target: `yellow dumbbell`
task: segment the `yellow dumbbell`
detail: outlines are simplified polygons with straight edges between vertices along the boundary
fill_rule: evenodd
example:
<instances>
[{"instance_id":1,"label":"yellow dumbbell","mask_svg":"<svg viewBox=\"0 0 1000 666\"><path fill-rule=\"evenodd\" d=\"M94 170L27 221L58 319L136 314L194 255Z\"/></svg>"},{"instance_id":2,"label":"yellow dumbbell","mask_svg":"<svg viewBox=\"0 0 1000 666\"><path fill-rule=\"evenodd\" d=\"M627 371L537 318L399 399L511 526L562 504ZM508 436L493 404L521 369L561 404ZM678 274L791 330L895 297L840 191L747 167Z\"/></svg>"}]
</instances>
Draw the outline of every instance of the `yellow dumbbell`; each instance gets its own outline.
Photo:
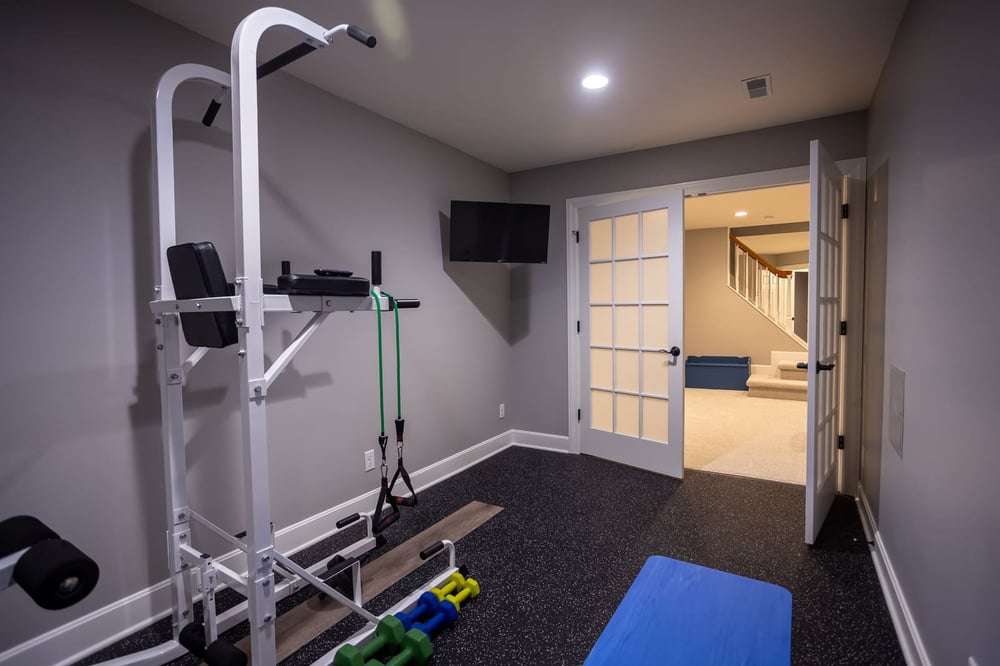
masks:
<instances>
[{"instance_id":1,"label":"yellow dumbbell","mask_svg":"<svg viewBox=\"0 0 1000 666\"><path fill-rule=\"evenodd\" d=\"M446 595L446 600L452 603L456 610L460 610L462 604L466 602L468 599L478 597L480 590L478 582L471 578L465 579L465 584L457 594Z\"/></svg>"},{"instance_id":2,"label":"yellow dumbbell","mask_svg":"<svg viewBox=\"0 0 1000 666\"><path fill-rule=\"evenodd\" d=\"M466 584L466 578L457 572L450 575L447 583L441 588L434 588L430 591L437 597L438 601L442 601L448 596L453 594L458 591L462 590Z\"/></svg>"}]
</instances>

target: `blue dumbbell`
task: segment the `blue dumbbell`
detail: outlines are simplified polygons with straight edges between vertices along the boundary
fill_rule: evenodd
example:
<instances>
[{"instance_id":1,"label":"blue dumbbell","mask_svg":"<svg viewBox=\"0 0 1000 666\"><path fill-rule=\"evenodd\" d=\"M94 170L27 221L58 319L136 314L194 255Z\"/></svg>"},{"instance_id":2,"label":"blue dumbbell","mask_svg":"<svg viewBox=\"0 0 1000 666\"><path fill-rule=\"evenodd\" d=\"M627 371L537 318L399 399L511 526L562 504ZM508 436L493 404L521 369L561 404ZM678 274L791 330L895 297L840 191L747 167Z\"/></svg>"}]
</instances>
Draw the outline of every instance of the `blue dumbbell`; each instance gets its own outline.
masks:
<instances>
[{"instance_id":1,"label":"blue dumbbell","mask_svg":"<svg viewBox=\"0 0 1000 666\"><path fill-rule=\"evenodd\" d=\"M415 607L409 613L403 612L397 612L395 615L403 624L406 631L414 627L422 617L428 615L432 616L438 613L440 604L436 596L429 592L425 592L419 598Z\"/></svg>"},{"instance_id":2,"label":"blue dumbbell","mask_svg":"<svg viewBox=\"0 0 1000 666\"><path fill-rule=\"evenodd\" d=\"M446 600L437 602L437 609L433 616L425 622L420 622L413 624L414 628L423 632L429 636L444 626L450 626L458 618L459 612L455 605L451 602Z\"/></svg>"}]
</instances>

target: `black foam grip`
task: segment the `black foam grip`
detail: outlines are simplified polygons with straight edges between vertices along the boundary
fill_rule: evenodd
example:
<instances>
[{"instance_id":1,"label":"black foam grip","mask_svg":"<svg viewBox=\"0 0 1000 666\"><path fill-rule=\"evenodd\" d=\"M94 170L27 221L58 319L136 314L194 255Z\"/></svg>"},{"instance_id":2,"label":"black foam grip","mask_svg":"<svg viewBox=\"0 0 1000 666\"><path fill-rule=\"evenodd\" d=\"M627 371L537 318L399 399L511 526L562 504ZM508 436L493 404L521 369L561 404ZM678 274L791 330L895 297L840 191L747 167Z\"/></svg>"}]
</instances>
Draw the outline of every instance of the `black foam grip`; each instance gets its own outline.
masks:
<instances>
[{"instance_id":1,"label":"black foam grip","mask_svg":"<svg viewBox=\"0 0 1000 666\"><path fill-rule=\"evenodd\" d=\"M420 308L420 299L394 299L395 304L397 309L401 309Z\"/></svg>"},{"instance_id":2,"label":"black foam grip","mask_svg":"<svg viewBox=\"0 0 1000 666\"><path fill-rule=\"evenodd\" d=\"M211 127L222 105L219 101L212 99L202 119L202 124L207 127Z\"/></svg>"},{"instance_id":3,"label":"black foam grip","mask_svg":"<svg viewBox=\"0 0 1000 666\"><path fill-rule=\"evenodd\" d=\"M261 79L312 52L318 48L306 42L302 43L289 49L268 61L258 66L257 71L257 78Z\"/></svg>"},{"instance_id":4,"label":"black foam grip","mask_svg":"<svg viewBox=\"0 0 1000 666\"><path fill-rule=\"evenodd\" d=\"M360 519L360 513L353 513L337 521L335 525L338 529L346 526Z\"/></svg>"},{"instance_id":5,"label":"black foam grip","mask_svg":"<svg viewBox=\"0 0 1000 666\"><path fill-rule=\"evenodd\" d=\"M391 512L386 515L380 520L374 524L372 530L374 534L378 534L394 523L399 517L399 513L395 512Z\"/></svg>"},{"instance_id":6,"label":"black foam grip","mask_svg":"<svg viewBox=\"0 0 1000 666\"><path fill-rule=\"evenodd\" d=\"M444 549L445 545L443 541L440 541L426 548L419 553L419 555L422 560L426 560L432 557Z\"/></svg>"},{"instance_id":7,"label":"black foam grip","mask_svg":"<svg viewBox=\"0 0 1000 666\"><path fill-rule=\"evenodd\" d=\"M397 441L401 442L403 440L403 436L405 423L405 419L394 419Z\"/></svg>"},{"instance_id":8,"label":"black foam grip","mask_svg":"<svg viewBox=\"0 0 1000 666\"><path fill-rule=\"evenodd\" d=\"M371 284L374 286L378 286L382 284L382 264L381 251L372 251L371 256Z\"/></svg>"},{"instance_id":9,"label":"black foam grip","mask_svg":"<svg viewBox=\"0 0 1000 666\"><path fill-rule=\"evenodd\" d=\"M376 37L365 31L356 25L350 24L347 29L348 35L370 48L373 48L377 43Z\"/></svg>"},{"instance_id":10,"label":"black foam grip","mask_svg":"<svg viewBox=\"0 0 1000 666\"><path fill-rule=\"evenodd\" d=\"M397 504L403 506L410 507L417 506L417 497L411 497L393 496L393 501Z\"/></svg>"}]
</instances>

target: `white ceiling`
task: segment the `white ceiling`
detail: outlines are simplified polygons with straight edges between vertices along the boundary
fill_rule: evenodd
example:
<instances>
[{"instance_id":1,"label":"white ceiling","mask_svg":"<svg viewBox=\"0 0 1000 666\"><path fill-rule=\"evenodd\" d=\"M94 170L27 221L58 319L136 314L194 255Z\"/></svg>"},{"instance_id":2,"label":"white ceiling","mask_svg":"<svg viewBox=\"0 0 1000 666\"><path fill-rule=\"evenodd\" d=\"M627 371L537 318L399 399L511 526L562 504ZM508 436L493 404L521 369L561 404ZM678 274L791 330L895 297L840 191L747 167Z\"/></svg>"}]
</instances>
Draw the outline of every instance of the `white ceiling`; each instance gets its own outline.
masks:
<instances>
[{"instance_id":1,"label":"white ceiling","mask_svg":"<svg viewBox=\"0 0 1000 666\"><path fill-rule=\"evenodd\" d=\"M135 3L227 46L238 22L253 9L278 3L327 27L354 22L379 37L378 47L370 50L339 34L333 45L288 67L291 74L509 172L766 127L867 108L907 0L901 0L457 0L131 0ZM772 76L773 96L755 100L745 98L740 80L766 74ZM611 86L600 92L582 90L578 80L595 68L610 76ZM261 61L296 43L285 35L264 38Z\"/></svg>"},{"instance_id":2,"label":"white ceiling","mask_svg":"<svg viewBox=\"0 0 1000 666\"><path fill-rule=\"evenodd\" d=\"M686 230L724 227L735 228L740 227L782 225L809 221L810 188L808 183L685 198L684 221ZM788 232L741 236L740 240L759 253L765 255L774 255L804 251L809 249L809 233L804 231ZM740 217L735 216L736 211L744 211L748 215Z\"/></svg>"}]
</instances>

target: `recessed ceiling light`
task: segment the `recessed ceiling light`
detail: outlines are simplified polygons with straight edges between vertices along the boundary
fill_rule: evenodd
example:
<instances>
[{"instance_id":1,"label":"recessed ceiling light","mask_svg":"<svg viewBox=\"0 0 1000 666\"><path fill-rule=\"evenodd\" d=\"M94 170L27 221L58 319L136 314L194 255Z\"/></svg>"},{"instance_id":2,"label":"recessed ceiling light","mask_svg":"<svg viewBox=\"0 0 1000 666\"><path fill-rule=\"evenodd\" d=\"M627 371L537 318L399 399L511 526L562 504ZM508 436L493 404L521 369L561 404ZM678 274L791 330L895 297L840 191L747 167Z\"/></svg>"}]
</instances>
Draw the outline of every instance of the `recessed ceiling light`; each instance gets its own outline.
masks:
<instances>
[{"instance_id":1,"label":"recessed ceiling light","mask_svg":"<svg viewBox=\"0 0 1000 666\"><path fill-rule=\"evenodd\" d=\"M748 211L742 210L740 211L736 211L734 214L735 217L745 217L748 215Z\"/></svg>"},{"instance_id":2,"label":"recessed ceiling light","mask_svg":"<svg viewBox=\"0 0 1000 666\"><path fill-rule=\"evenodd\" d=\"M610 80L605 76L601 74L590 74L581 80L581 84L584 88L591 89L600 89L606 87Z\"/></svg>"}]
</instances>

